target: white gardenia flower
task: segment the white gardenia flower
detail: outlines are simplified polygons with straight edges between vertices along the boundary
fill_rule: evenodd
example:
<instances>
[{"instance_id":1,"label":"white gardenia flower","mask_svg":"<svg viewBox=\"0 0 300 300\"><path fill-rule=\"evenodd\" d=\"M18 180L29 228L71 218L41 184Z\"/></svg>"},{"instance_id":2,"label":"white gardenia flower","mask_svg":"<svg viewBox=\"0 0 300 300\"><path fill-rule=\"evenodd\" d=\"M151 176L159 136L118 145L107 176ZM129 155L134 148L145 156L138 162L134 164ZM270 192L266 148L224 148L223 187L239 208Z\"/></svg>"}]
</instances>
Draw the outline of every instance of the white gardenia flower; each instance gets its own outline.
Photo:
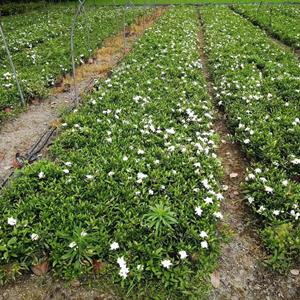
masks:
<instances>
[{"instance_id":1,"label":"white gardenia flower","mask_svg":"<svg viewBox=\"0 0 300 300\"><path fill-rule=\"evenodd\" d=\"M255 175L251 173L249 175L248 173L248 178L251 179L255 179Z\"/></svg>"},{"instance_id":2,"label":"white gardenia flower","mask_svg":"<svg viewBox=\"0 0 300 300\"><path fill-rule=\"evenodd\" d=\"M202 241L201 244L201 248L206 249L208 248L208 244L207 241Z\"/></svg>"},{"instance_id":3,"label":"white gardenia flower","mask_svg":"<svg viewBox=\"0 0 300 300\"><path fill-rule=\"evenodd\" d=\"M38 178L41 179L45 177L45 173L41 171L38 175Z\"/></svg>"},{"instance_id":4,"label":"white gardenia flower","mask_svg":"<svg viewBox=\"0 0 300 300\"><path fill-rule=\"evenodd\" d=\"M247 198L250 205L251 204L254 202L254 198L250 196Z\"/></svg>"},{"instance_id":5,"label":"white gardenia flower","mask_svg":"<svg viewBox=\"0 0 300 300\"><path fill-rule=\"evenodd\" d=\"M35 241L39 239L39 235L34 233L33 232L30 236L32 241Z\"/></svg>"},{"instance_id":6,"label":"white gardenia flower","mask_svg":"<svg viewBox=\"0 0 300 300\"><path fill-rule=\"evenodd\" d=\"M263 171L259 168L256 168L255 171L257 173L261 173Z\"/></svg>"},{"instance_id":7,"label":"white gardenia flower","mask_svg":"<svg viewBox=\"0 0 300 300\"><path fill-rule=\"evenodd\" d=\"M141 172L140 171L137 175L137 177L139 180L143 180L143 179L148 177L149 176Z\"/></svg>"},{"instance_id":8,"label":"white gardenia flower","mask_svg":"<svg viewBox=\"0 0 300 300\"><path fill-rule=\"evenodd\" d=\"M122 278L123 276L123 279L127 278L129 271L129 270L125 264L124 266L122 266L119 272L119 274Z\"/></svg>"},{"instance_id":9,"label":"white gardenia flower","mask_svg":"<svg viewBox=\"0 0 300 300\"><path fill-rule=\"evenodd\" d=\"M89 175L89 174L85 176L86 178L90 180L94 178L94 176L93 175Z\"/></svg>"},{"instance_id":10,"label":"white gardenia flower","mask_svg":"<svg viewBox=\"0 0 300 300\"><path fill-rule=\"evenodd\" d=\"M64 169L63 171L65 174L69 174L69 170L68 169Z\"/></svg>"},{"instance_id":11,"label":"white gardenia flower","mask_svg":"<svg viewBox=\"0 0 300 300\"><path fill-rule=\"evenodd\" d=\"M7 222L8 222L9 225L14 226L17 224L17 220L12 217L9 217Z\"/></svg>"},{"instance_id":12,"label":"white gardenia flower","mask_svg":"<svg viewBox=\"0 0 300 300\"><path fill-rule=\"evenodd\" d=\"M126 266L122 266L119 272L119 274L123 279L127 278L129 271L128 267L125 265Z\"/></svg>"},{"instance_id":13,"label":"white gardenia flower","mask_svg":"<svg viewBox=\"0 0 300 300\"><path fill-rule=\"evenodd\" d=\"M296 165L300 164L300 158L296 158L291 161L292 164L296 164Z\"/></svg>"},{"instance_id":14,"label":"white gardenia flower","mask_svg":"<svg viewBox=\"0 0 300 300\"><path fill-rule=\"evenodd\" d=\"M123 161L127 161L128 159L127 155L126 157L125 155L123 158Z\"/></svg>"},{"instance_id":15,"label":"white gardenia flower","mask_svg":"<svg viewBox=\"0 0 300 300\"><path fill-rule=\"evenodd\" d=\"M200 233L200 237L203 238L207 238L208 236L206 232L205 231L201 231Z\"/></svg>"},{"instance_id":16,"label":"white gardenia flower","mask_svg":"<svg viewBox=\"0 0 300 300\"><path fill-rule=\"evenodd\" d=\"M70 243L69 246L71 248L75 248L77 245L78 244L74 241Z\"/></svg>"},{"instance_id":17,"label":"white gardenia flower","mask_svg":"<svg viewBox=\"0 0 300 300\"><path fill-rule=\"evenodd\" d=\"M282 183L283 186L287 186L288 184L288 180L283 180Z\"/></svg>"},{"instance_id":18,"label":"white gardenia flower","mask_svg":"<svg viewBox=\"0 0 300 300\"><path fill-rule=\"evenodd\" d=\"M117 262L121 268L125 266L126 268L126 262L124 258L124 256L120 257L117 259Z\"/></svg>"},{"instance_id":19,"label":"white gardenia flower","mask_svg":"<svg viewBox=\"0 0 300 300\"><path fill-rule=\"evenodd\" d=\"M161 261L161 263L163 267L168 269L172 266L172 262L169 260L165 260Z\"/></svg>"},{"instance_id":20,"label":"white gardenia flower","mask_svg":"<svg viewBox=\"0 0 300 300\"><path fill-rule=\"evenodd\" d=\"M113 242L110 246L110 250L115 250L119 249L119 244L117 242Z\"/></svg>"},{"instance_id":21,"label":"white gardenia flower","mask_svg":"<svg viewBox=\"0 0 300 300\"><path fill-rule=\"evenodd\" d=\"M187 255L186 251L182 250L178 252L180 256L180 259L184 259L188 257L188 253Z\"/></svg>"},{"instance_id":22,"label":"white gardenia flower","mask_svg":"<svg viewBox=\"0 0 300 300\"><path fill-rule=\"evenodd\" d=\"M209 197L206 197L204 200L206 204L213 204L213 199Z\"/></svg>"},{"instance_id":23,"label":"white gardenia flower","mask_svg":"<svg viewBox=\"0 0 300 300\"><path fill-rule=\"evenodd\" d=\"M224 197L221 193L217 193L219 194L216 194L216 198L219 200L225 199L224 198Z\"/></svg>"},{"instance_id":24,"label":"white gardenia flower","mask_svg":"<svg viewBox=\"0 0 300 300\"><path fill-rule=\"evenodd\" d=\"M203 211L200 206L199 206L195 208L195 214L199 216L201 216Z\"/></svg>"},{"instance_id":25,"label":"white gardenia flower","mask_svg":"<svg viewBox=\"0 0 300 300\"><path fill-rule=\"evenodd\" d=\"M216 218L221 219L223 219L223 216L221 212L214 212L213 214Z\"/></svg>"},{"instance_id":26,"label":"white gardenia flower","mask_svg":"<svg viewBox=\"0 0 300 300\"><path fill-rule=\"evenodd\" d=\"M268 193L273 193L273 188L269 187L270 186L265 186L265 191Z\"/></svg>"},{"instance_id":27,"label":"white gardenia flower","mask_svg":"<svg viewBox=\"0 0 300 300\"><path fill-rule=\"evenodd\" d=\"M210 186L207 179L202 180L201 182L206 189L210 189Z\"/></svg>"},{"instance_id":28,"label":"white gardenia flower","mask_svg":"<svg viewBox=\"0 0 300 300\"><path fill-rule=\"evenodd\" d=\"M170 129L166 129L166 132L169 134L175 134L175 132L174 128L168 128Z\"/></svg>"},{"instance_id":29,"label":"white gardenia flower","mask_svg":"<svg viewBox=\"0 0 300 300\"><path fill-rule=\"evenodd\" d=\"M87 236L87 232L83 231L82 231L80 235L82 236L80 237L84 237Z\"/></svg>"},{"instance_id":30,"label":"white gardenia flower","mask_svg":"<svg viewBox=\"0 0 300 300\"><path fill-rule=\"evenodd\" d=\"M245 139L244 142L245 144L249 144L250 143L250 139Z\"/></svg>"},{"instance_id":31,"label":"white gardenia flower","mask_svg":"<svg viewBox=\"0 0 300 300\"><path fill-rule=\"evenodd\" d=\"M280 212L279 210L273 210L273 214L277 216L281 213Z\"/></svg>"},{"instance_id":32,"label":"white gardenia flower","mask_svg":"<svg viewBox=\"0 0 300 300\"><path fill-rule=\"evenodd\" d=\"M140 149L136 152L140 155L141 155L145 153L144 150Z\"/></svg>"}]
</instances>

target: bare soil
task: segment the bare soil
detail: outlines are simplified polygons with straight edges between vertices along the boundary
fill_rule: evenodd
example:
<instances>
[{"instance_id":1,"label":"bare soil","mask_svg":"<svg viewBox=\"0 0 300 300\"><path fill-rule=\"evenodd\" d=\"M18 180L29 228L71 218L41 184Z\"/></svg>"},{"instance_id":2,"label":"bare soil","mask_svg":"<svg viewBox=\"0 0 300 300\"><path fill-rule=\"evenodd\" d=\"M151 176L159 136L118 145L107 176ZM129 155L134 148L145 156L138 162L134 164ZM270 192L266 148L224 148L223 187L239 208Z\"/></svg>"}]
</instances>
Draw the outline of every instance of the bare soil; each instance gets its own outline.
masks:
<instances>
[{"instance_id":1,"label":"bare soil","mask_svg":"<svg viewBox=\"0 0 300 300\"><path fill-rule=\"evenodd\" d=\"M226 126L226 116L223 112L216 110L216 117L214 128L220 137L221 141L217 154L221 159L224 171L224 183L228 188L224 193L225 198L222 205L222 211L224 215L223 226L229 229L232 236L229 242L222 245L219 266L212 276L212 283L214 288L209 298L211 300L220 299L224 300L245 299L267 299L271 300L284 299L300 299L300 276L294 276L291 274L283 275L273 272L267 267L264 266L263 261L267 258L267 254L263 248L257 230L259 224L255 223L253 216L244 202L241 184L245 179L245 175L247 166L247 162L238 145L231 141L230 134ZM201 59L203 66L203 70L207 81L209 93L213 101L213 94L212 83L208 67L207 59L204 49L204 36L203 29L201 26L199 34L199 44Z\"/></svg>"},{"instance_id":2,"label":"bare soil","mask_svg":"<svg viewBox=\"0 0 300 300\"><path fill-rule=\"evenodd\" d=\"M73 105L75 96L75 91L72 77L69 75L62 79L60 86L52 89L50 98L43 100L34 100L30 106L15 119L7 122L0 128L0 185L14 169L16 167L14 161L17 152L24 156L34 143L48 130L58 125L61 113ZM144 30L150 27L163 12L165 8L157 8L152 14L138 18L136 23L126 28L126 49L124 49L124 33L123 31L116 35L105 40L103 44L104 46L97 51L95 57L91 58L87 63L80 66L76 69L76 80L77 94L87 92L93 88L94 80L99 78L103 78L109 75L110 71L132 48L136 40L143 34Z\"/></svg>"}]
</instances>

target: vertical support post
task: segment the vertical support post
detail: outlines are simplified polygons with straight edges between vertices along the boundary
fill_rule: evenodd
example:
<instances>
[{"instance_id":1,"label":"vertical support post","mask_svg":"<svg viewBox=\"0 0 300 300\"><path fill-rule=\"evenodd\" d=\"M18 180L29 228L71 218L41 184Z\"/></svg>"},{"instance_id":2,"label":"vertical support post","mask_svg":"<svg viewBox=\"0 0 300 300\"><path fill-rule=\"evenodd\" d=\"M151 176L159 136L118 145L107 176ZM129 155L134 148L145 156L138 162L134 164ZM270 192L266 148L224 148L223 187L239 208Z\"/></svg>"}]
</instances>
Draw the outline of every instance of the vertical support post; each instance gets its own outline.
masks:
<instances>
[{"instance_id":1,"label":"vertical support post","mask_svg":"<svg viewBox=\"0 0 300 300\"><path fill-rule=\"evenodd\" d=\"M123 16L123 32L124 48L124 54L126 54L126 8L127 4L124 5Z\"/></svg>"},{"instance_id":2,"label":"vertical support post","mask_svg":"<svg viewBox=\"0 0 300 300\"><path fill-rule=\"evenodd\" d=\"M22 105L25 105L25 101L21 87L18 79L15 67L13 62L12 59L9 49L4 33L1 21L0 22L0 33L2 37L4 45L9 61L10 66L12 70L17 87L20 97Z\"/></svg>"},{"instance_id":3,"label":"vertical support post","mask_svg":"<svg viewBox=\"0 0 300 300\"><path fill-rule=\"evenodd\" d=\"M75 103L77 106L78 102L78 94L76 82L76 68L75 63L74 44L74 30L76 25L77 19L79 15L84 4L85 0L79 0L79 4L77 10L73 19L71 27L70 42L71 53L72 67L73 79L74 87L74 91Z\"/></svg>"}]
</instances>

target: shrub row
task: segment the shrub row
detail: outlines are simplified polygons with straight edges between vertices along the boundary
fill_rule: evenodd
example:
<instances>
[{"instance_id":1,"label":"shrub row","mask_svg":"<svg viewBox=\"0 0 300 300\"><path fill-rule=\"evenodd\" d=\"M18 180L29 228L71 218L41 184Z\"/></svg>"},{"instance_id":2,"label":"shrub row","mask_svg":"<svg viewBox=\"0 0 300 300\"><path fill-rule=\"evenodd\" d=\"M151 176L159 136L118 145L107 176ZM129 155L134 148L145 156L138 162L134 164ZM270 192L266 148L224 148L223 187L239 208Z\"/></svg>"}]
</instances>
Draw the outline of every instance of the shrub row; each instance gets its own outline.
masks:
<instances>
[{"instance_id":1,"label":"shrub row","mask_svg":"<svg viewBox=\"0 0 300 300\"><path fill-rule=\"evenodd\" d=\"M63 11L61 12L57 9L59 5L55 5L56 8L48 16L45 10L41 19L37 18L28 28L21 25L20 30L16 30L10 33L10 41L16 49L13 51L13 59L25 96L26 100L32 99L37 97L42 98L48 95L49 91L48 87L54 85L57 78L62 76L71 71L70 29L73 12L70 5L62 5ZM76 53L76 63L80 64L93 55L93 51L99 47L104 39L123 29L123 9L106 9L97 7L96 9L86 9L86 13L81 13L76 29L74 46ZM7 114L5 108L17 108L20 101L15 82L6 57L2 58L2 64L0 72L0 123ZM142 9L128 9L126 12L126 20L129 25L139 16L146 11ZM36 39L28 39L29 43L25 49L28 30L33 31ZM16 50L20 45L21 51ZM70 17L65 17L66 13ZM29 24L33 21L29 19ZM42 39L38 36L44 36ZM53 32L52 28L56 28Z\"/></svg>"},{"instance_id":2,"label":"shrub row","mask_svg":"<svg viewBox=\"0 0 300 300\"><path fill-rule=\"evenodd\" d=\"M189 298L204 292L207 278L217 259L220 239L216 230L217 221L222 218L220 203L223 197L219 187L220 163L215 154L215 148L218 140L212 128L213 108L209 98L199 59L197 37L199 27L196 13L193 8L172 8L152 28L148 30L125 60L107 80L98 82L96 90L88 96L84 105L77 111L67 116L62 124L60 136L51 148L51 160L44 160L25 168L1 195L0 246L2 281L10 274L7 270L26 269L47 259L54 275L69 279L94 272L106 275L115 283L119 283L133 297L138 288L140 297L154 295L163 298Z\"/></svg>"},{"instance_id":3,"label":"shrub row","mask_svg":"<svg viewBox=\"0 0 300 300\"><path fill-rule=\"evenodd\" d=\"M227 8L212 9L206 8L201 11L205 29L206 48L214 83L215 96L219 105L224 108L228 121L228 125L233 134L234 140L239 143L243 151L252 162L245 187L247 201L259 216L262 223L262 236L271 254L270 261L275 268L286 268L292 260L297 261L300 249L299 226L300 209L299 211L300 197L299 175L300 167L300 122L299 118L300 100L299 63L290 51L283 49L272 41L260 30L249 22Z\"/></svg>"},{"instance_id":4,"label":"shrub row","mask_svg":"<svg viewBox=\"0 0 300 300\"><path fill-rule=\"evenodd\" d=\"M234 6L233 9L237 12L249 19L250 21L259 26L267 31L272 35L288 45L296 49L300 49L300 7L297 5L294 6L290 5L267 6L263 5L262 6L254 5L247 6Z\"/></svg>"}]
</instances>

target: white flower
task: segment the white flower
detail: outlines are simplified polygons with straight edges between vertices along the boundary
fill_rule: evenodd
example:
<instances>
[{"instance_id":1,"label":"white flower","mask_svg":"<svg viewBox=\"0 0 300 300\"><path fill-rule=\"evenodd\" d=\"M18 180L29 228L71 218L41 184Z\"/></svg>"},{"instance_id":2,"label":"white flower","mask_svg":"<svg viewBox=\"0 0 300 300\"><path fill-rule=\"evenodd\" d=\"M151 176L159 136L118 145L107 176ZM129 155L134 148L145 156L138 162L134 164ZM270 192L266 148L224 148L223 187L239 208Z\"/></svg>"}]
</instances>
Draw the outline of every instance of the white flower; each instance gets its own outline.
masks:
<instances>
[{"instance_id":1,"label":"white flower","mask_svg":"<svg viewBox=\"0 0 300 300\"><path fill-rule=\"evenodd\" d=\"M12 217L8 218L8 224L12 226L15 226L17 222L17 220Z\"/></svg>"},{"instance_id":2,"label":"white flower","mask_svg":"<svg viewBox=\"0 0 300 300\"><path fill-rule=\"evenodd\" d=\"M68 169L64 169L63 171L66 175L67 173L68 175L69 171Z\"/></svg>"},{"instance_id":3,"label":"white flower","mask_svg":"<svg viewBox=\"0 0 300 300\"><path fill-rule=\"evenodd\" d=\"M89 175L89 174L85 176L87 179L91 180L95 177L93 175Z\"/></svg>"},{"instance_id":4,"label":"white flower","mask_svg":"<svg viewBox=\"0 0 300 300\"><path fill-rule=\"evenodd\" d=\"M143 179L148 177L149 176L141 172L140 171L137 175L138 180L143 180Z\"/></svg>"},{"instance_id":5,"label":"white flower","mask_svg":"<svg viewBox=\"0 0 300 300\"><path fill-rule=\"evenodd\" d=\"M80 237L84 237L87 236L87 232L83 231L82 231L80 235L82 236Z\"/></svg>"},{"instance_id":6,"label":"white flower","mask_svg":"<svg viewBox=\"0 0 300 300\"><path fill-rule=\"evenodd\" d=\"M126 266L122 266L119 272L119 274L123 279L127 278L129 271L128 267L125 265Z\"/></svg>"},{"instance_id":7,"label":"white flower","mask_svg":"<svg viewBox=\"0 0 300 300\"><path fill-rule=\"evenodd\" d=\"M213 199L209 197L206 197L204 200L206 204L212 204L213 203Z\"/></svg>"},{"instance_id":8,"label":"white flower","mask_svg":"<svg viewBox=\"0 0 300 300\"><path fill-rule=\"evenodd\" d=\"M145 153L144 150L139 149L137 152L137 153L141 155Z\"/></svg>"},{"instance_id":9,"label":"white flower","mask_svg":"<svg viewBox=\"0 0 300 300\"><path fill-rule=\"evenodd\" d=\"M260 207L257 212L260 213L264 212L266 209L264 206L260 206Z\"/></svg>"},{"instance_id":10,"label":"white flower","mask_svg":"<svg viewBox=\"0 0 300 300\"><path fill-rule=\"evenodd\" d=\"M45 177L45 173L41 171L38 175L38 178L41 179Z\"/></svg>"},{"instance_id":11,"label":"white flower","mask_svg":"<svg viewBox=\"0 0 300 300\"><path fill-rule=\"evenodd\" d=\"M250 139L245 139L244 142L245 144L249 144L250 143Z\"/></svg>"},{"instance_id":12,"label":"white flower","mask_svg":"<svg viewBox=\"0 0 300 300\"><path fill-rule=\"evenodd\" d=\"M200 233L200 237L203 238L207 238L208 236L206 232L205 231L201 231Z\"/></svg>"},{"instance_id":13,"label":"white flower","mask_svg":"<svg viewBox=\"0 0 300 300\"><path fill-rule=\"evenodd\" d=\"M117 260L117 262L121 268L125 266L126 268L126 260L125 262L123 255L121 258L120 256Z\"/></svg>"},{"instance_id":14,"label":"white flower","mask_svg":"<svg viewBox=\"0 0 300 300\"><path fill-rule=\"evenodd\" d=\"M259 168L256 168L255 171L257 173L261 173L263 171Z\"/></svg>"},{"instance_id":15,"label":"white flower","mask_svg":"<svg viewBox=\"0 0 300 300\"><path fill-rule=\"evenodd\" d=\"M292 164L296 164L296 165L300 164L300 158L296 158L291 161Z\"/></svg>"},{"instance_id":16,"label":"white flower","mask_svg":"<svg viewBox=\"0 0 300 300\"><path fill-rule=\"evenodd\" d=\"M127 155L126 157L125 155L123 158L123 161L127 161L128 159Z\"/></svg>"},{"instance_id":17,"label":"white flower","mask_svg":"<svg viewBox=\"0 0 300 300\"><path fill-rule=\"evenodd\" d=\"M265 191L268 193L273 193L273 189L271 187L267 186L265 186Z\"/></svg>"},{"instance_id":18,"label":"white flower","mask_svg":"<svg viewBox=\"0 0 300 300\"><path fill-rule=\"evenodd\" d=\"M254 202L254 198L249 196L248 199L249 204L252 204Z\"/></svg>"},{"instance_id":19,"label":"white flower","mask_svg":"<svg viewBox=\"0 0 300 300\"><path fill-rule=\"evenodd\" d=\"M39 239L39 235L34 233L33 232L30 236L32 241L35 241Z\"/></svg>"},{"instance_id":20,"label":"white flower","mask_svg":"<svg viewBox=\"0 0 300 300\"><path fill-rule=\"evenodd\" d=\"M283 186L287 186L288 184L288 180L283 180L282 183Z\"/></svg>"},{"instance_id":21,"label":"white flower","mask_svg":"<svg viewBox=\"0 0 300 300\"><path fill-rule=\"evenodd\" d=\"M213 214L216 218L221 219L223 219L223 216L221 212L214 212Z\"/></svg>"},{"instance_id":22,"label":"white flower","mask_svg":"<svg viewBox=\"0 0 300 300\"><path fill-rule=\"evenodd\" d=\"M251 173L249 175L248 173L248 178L251 179L255 179L255 175Z\"/></svg>"},{"instance_id":23,"label":"white flower","mask_svg":"<svg viewBox=\"0 0 300 300\"><path fill-rule=\"evenodd\" d=\"M216 194L216 198L219 200L225 199L224 198L224 197L221 193L217 193L219 194Z\"/></svg>"},{"instance_id":24,"label":"white flower","mask_svg":"<svg viewBox=\"0 0 300 300\"><path fill-rule=\"evenodd\" d=\"M139 264L138 266L137 264L137 269L138 271L142 271L144 269L143 265Z\"/></svg>"},{"instance_id":25,"label":"white flower","mask_svg":"<svg viewBox=\"0 0 300 300\"><path fill-rule=\"evenodd\" d=\"M188 257L188 253L187 255L186 251L182 250L178 252L180 256L180 259L184 259Z\"/></svg>"},{"instance_id":26,"label":"white flower","mask_svg":"<svg viewBox=\"0 0 300 300\"><path fill-rule=\"evenodd\" d=\"M259 178L261 182L266 183L267 181L268 180L264 177L261 177Z\"/></svg>"},{"instance_id":27,"label":"white flower","mask_svg":"<svg viewBox=\"0 0 300 300\"><path fill-rule=\"evenodd\" d=\"M207 241L201 241L200 245L201 243L201 248L206 249L208 248L208 244Z\"/></svg>"},{"instance_id":28,"label":"white flower","mask_svg":"<svg viewBox=\"0 0 300 300\"><path fill-rule=\"evenodd\" d=\"M202 180L201 182L206 189L210 189L210 186L207 179Z\"/></svg>"},{"instance_id":29,"label":"white flower","mask_svg":"<svg viewBox=\"0 0 300 300\"><path fill-rule=\"evenodd\" d=\"M169 260L165 260L161 261L162 266L165 268L169 269L170 267L171 265L172 267L172 262Z\"/></svg>"},{"instance_id":30,"label":"white flower","mask_svg":"<svg viewBox=\"0 0 300 300\"><path fill-rule=\"evenodd\" d=\"M75 248L77 245L78 244L74 241L70 243L69 246L71 248Z\"/></svg>"},{"instance_id":31,"label":"white flower","mask_svg":"<svg viewBox=\"0 0 300 300\"><path fill-rule=\"evenodd\" d=\"M279 210L273 210L273 214L277 216L281 213L280 212Z\"/></svg>"},{"instance_id":32,"label":"white flower","mask_svg":"<svg viewBox=\"0 0 300 300\"><path fill-rule=\"evenodd\" d=\"M154 192L151 188L148 193L150 194L148 195L153 195L154 193Z\"/></svg>"},{"instance_id":33,"label":"white flower","mask_svg":"<svg viewBox=\"0 0 300 300\"><path fill-rule=\"evenodd\" d=\"M175 132L174 128L168 128L170 129L166 129L166 132L169 134L175 134Z\"/></svg>"},{"instance_id":34,"label":"white flower","mask_svg":"<svg viewBox=\"0 0 300 300\"><path fill-rule=\"evenodd\" d=\"M201 216L203 211L200 206L199 206L195 208L195 214L199 216Z\"/></svg>"},{"instance_id":35,"label":"white flower","mask_svg":"<svg viewBox=\"0 0 300 300\"><path fill-rule=\"evenodd\" d=\"M108 174L109 177L110 175L110 177L114 175L116 173L112 171L111 170Z\"/></svg>"},{"instance_id":36,"label":"white flower","mask_svg":"<svg viewBox=\"0 0 300 300\"><path fill-rule=\"evenodd\" d=\"M119 249L119 244L117 242L113 242L110 246L110 250L115 250Z\"/></svg>"}]
</instances>

